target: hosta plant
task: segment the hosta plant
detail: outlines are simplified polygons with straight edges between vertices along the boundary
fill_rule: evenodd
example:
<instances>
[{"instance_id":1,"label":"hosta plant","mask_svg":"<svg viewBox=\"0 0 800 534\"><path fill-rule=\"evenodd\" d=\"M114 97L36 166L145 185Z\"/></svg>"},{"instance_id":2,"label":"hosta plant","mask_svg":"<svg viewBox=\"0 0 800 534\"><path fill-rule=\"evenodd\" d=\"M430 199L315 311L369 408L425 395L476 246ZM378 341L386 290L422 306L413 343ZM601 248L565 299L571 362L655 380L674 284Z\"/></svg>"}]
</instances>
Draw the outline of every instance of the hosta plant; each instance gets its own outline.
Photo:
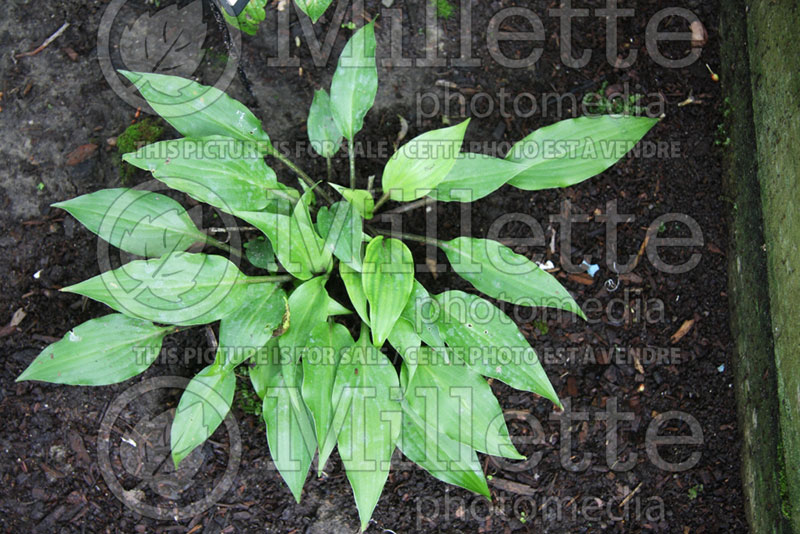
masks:
<instances>
[{"instance_id":1,"label":"hosta plant","mask_svg":"<svg viewBox=\"0 0 800 534\"><path fill-rule=\"evenodd\" d=\"M514 323L492 300L531 306L557 307L582 316L581 309L553 276L526 257L497 242L467 235L447 240L391 232L376 217L388 200L400 203L431 197L442 202L469 202L488 195L506 183L528 191L572 185L604 171L622 155L608 146L633 145L654 125L654 119L626 116L570 119L538 130L516 143L504 159L460 151L468 121L422 134L400 146L384 166L378 191L358 180L353 144L378 90L373 24L356 31L342 51L329 92L318 90L309 106L308 134L313 147L328 161L345 145L350 167L341 184L329 175L312 178L276 149L254 113L218 90L181 78L145 73L123 72L155 109L184 137L152 144L124 156L127 162L150 172L163 184L238 219L258 232L241 251L206 235L173 197L141 189L106 189L57 204L112 246L140 258L62 290L102 302L117 312L82 324L42 351L18 379L68 384L103 385L124 381L144 371L155 360L165 336L188 327L219 322L216 360L191 380L178 405L171 428L172 457L176 466L215 431L231 408L239 367L263 402L262 412L271 459L298 501L314 456L319 474L337 447L365 529L386 481L395 449L442 481L490 496L476 452L514 459L523 458L512 444L501 409L486 376L561 404L536 355ZM430 293L415 277L415 260L405 240L439 246L453 267L476 290ZM281 182L267 162L280 162L300 178L299 189ZM203 246L225 253L199 252Z\"/></svg>"}]
</instances>

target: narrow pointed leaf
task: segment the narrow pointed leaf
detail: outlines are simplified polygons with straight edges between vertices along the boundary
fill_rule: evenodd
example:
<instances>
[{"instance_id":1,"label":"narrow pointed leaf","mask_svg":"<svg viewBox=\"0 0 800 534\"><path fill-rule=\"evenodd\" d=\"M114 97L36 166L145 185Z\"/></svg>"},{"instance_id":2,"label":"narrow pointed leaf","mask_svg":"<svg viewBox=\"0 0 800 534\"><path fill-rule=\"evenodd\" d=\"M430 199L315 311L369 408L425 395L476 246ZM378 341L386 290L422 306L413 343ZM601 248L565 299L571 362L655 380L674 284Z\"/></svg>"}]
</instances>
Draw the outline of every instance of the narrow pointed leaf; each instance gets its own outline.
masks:
<instances>
[{"instance_id":1,"label":"narrow pointed leaf","mask_svg":"<svg viewBox=\"0 0 800 534\"><path fill-rule=\"evenodd\" d=\"M337 190L358 212L364 219L370 219L373 217L374 203L374 199L371 193L367 190L355 189L351 189L331 183L330 186Z\"/></svg>"},{"instance_id":2,"label":"narrow pointed leaf","mask_svg":"<svg viewBox=\"0 0 800 534\"><path fill-rule=\"evenodd\" d=\"M658 119L625 115L606 115L598 117L582 117L564 120L535 131L514 145L507 155L506 160L522 165L524 169L508 182L512 185L527 190L536 190L565 187L579 183L606 170L623 157L657 123Z\"/></svg>"},{"instance_id":3,"label":"narrow pointed leaf","mask_svg":"<svg viewBox=\"0 0 800 534\"><path fill-rule=\"evenodd\" d=\"M325 90L316 90L314 96L307 121L308 133L311 145L318 154L326 158L331 158L337 153L341 145L343 136L333 117L331 110L330 98Z\"/></svg>"},{"instance_id":4,"label":"narrow pointed leaf","mask_svg":"<svg viewBox=\"0 0 800 534\"><path fill-rule=\"evenodd\" d=\"M491 498L484 474L475 452L471 447L450 438L444 434L437 432L435 425L430 425L405 402L403 409L403 420L401 436L397 445L406 457L427 471L436 478L447 483L452 484Z\"/></svg>"},{"instance_id":5,"label":"narrow pointed leaf","mask_svg":"<svg viewBox=\"0 0 800 534\"><path fill-rule=\"evenodd\" d=\"M274 376L280 373L280 351L278 345L278 338L272 338L257 354L248 372L253 389L260 399L264 399L267 390Z\"/></svg>"},{"instance_id":6,"label":"narrow pointed leaf","mask_svg":"<svg viewBox=\"0 0 800 534\"><path fill-rule=\"evenodd\" d=\"M487 454L515 459L525 459L516 450L510 439L502 410L485 379L462 363L454 362L447 364L424 347L421 351L430 353L421 357L415 374L406 392L406 398L411 408L419 414L423 414L426 421L435 427L437 432L446 434L449 438L468 445L472 448Z\"/></svg>"},{"instance_id":7,"label":"narrow pointed leaf","mask_svg":"<svg viewBox=\"0 0 800 534\"><path fill-rule=\"evenodd\" d=\"M353 140L356 133L362 129L364 117L372 106L377 93L378 81L375 53L376 45L373 21L356 31L345 46L340 56L331 84L330 104L333 117L339 129L347 139Z\"/></svg>"},{"instance_id":8,"label":"narrow pointed leaf","mask_svg":"<svg viewBox=\"0 0 800 534\"><path fill-rule=\"evenodd\" d=\"M353 206L346 202L336 202L330 208L323 206L317 214L317 226L326 246L335 256L358 272L362 271L362 247L363 221Z\"/></svg>"},{"instance_id":9,"label":"narrow pointed leaf","mask_svg":"<svg viewBox=\"0 0 800 534\"><path fill-rule=\"evenodd\" d=\"M478 296L458 291L448 291L434 296L439 306L437 312L439 329L448 345L457 350L469 367L484 376L496 378L517 389L533 392L550 400L560 407L560 402L536 354L512 320L494 305Z\"/></svg>"},{"instance_id":10,"label":"narrow pointed leaf","mask_svg":"<svg viewBox=\"0 0 800 534\"><path fill-rule=\"evenodd\" d=\"M552 307L573 312L585 319L585 315L566 289L559 283L557 279L524 256L517 254L510 249L493 240L460 237L439 244L456 272L483 293L491 297L518 305Z\"/></svg>"},{"instance_id":11,"label":"narrow pointed leaf","mask_svg":"<svg viewBox=\"0 0 800 534\"><path fill-rule=\"evenodd\" d=\"M411 322L401 316L397 319L391 332L388 337L388 340L392 346L401 356L408 369L406 378L410 382L415 372L420 348L422 344L422 340L415 330Z\"/></svg>"},{"instance_id":12,"label":"narrow pointed leaf","mask_svg":"<svg viewBox=\"0 0 800 534\"><path fill-rule=\"evenodd\" d=\"M463 153L458 156L454 165L450 171L445 177L429 194L432 198L446 202L469 202L480 199L492 193L513 178L525 168L519 164L487 155L471 153Z\"/></svg>"},{"instance_id":13,"label":"narrow pointed leaf","mask_svg":"<svg viewBox=\"0 0 800 534\"><path fill-rule=\"evenodd\" d=\"M279 328L282 323L285 311L286 294L277 284L264 283L260 284L249 284L244 291L244 300L246 304L220 320L217 361L224 370L231 370L258 352L273 336L274 331Z\"/></svg>"},{"instance_id":14,"label":"narrow pointed leaf","mask_svg":"<svg viewBox=\"0 0 800 534\"><path fill-rule=\"evenodd\" d=\"M316 447L313 422L300 394L299 387L293 387L288 385L281 374L274 374L264 397L262 412L267 429L267 439L271 456L282 477L289 487L296 501L300 502L302 491Z\"/></svg>"},{"instance_id":15,"label":"narrow pointed leaf","mask_svg":"<svg viewBox=\"0 0 800 534\"><path fill-rule=\"evenodd\" d=\"M173 462L176 466L198 446L211 436L229 412L234 395L236 379L233 373L222 370L219 366L211 365L200 372L190 381L179 402L171 428L171 445Z\"/></svg>"},{"instance_id":16,"label":"narrow pointed leaf","mask_svg":"<svg viewBox=\"0 0 800 534\"><path fill-rule=\"evenodd\" d=\"M348 266L345 262L340 262L339 267L340 274L351 302L357 313L366 324L369 324L369 316L367 312L367 301L362 282L362 274Z\"/></svg>"},{"instance_id":17,"label":"narrow pointed leaf","mask_svg":"<svg viewBox=\"0 0 800 534\"><path fill-rule=\"evenodd\" d=\"M33 380L72 385L107 385L121 382L144 372L158 356L164 336L173 329L155 326L151 323L119 314L113 314L88 321L76 327L66 334L63 339L46 347L19 377L16 381ZM114 332L114 336L109 336L109 332Z\"/></svg>"},{"instance_id":18,"label":"narrow pointed leaf","mask_svg":"<svg viewBox=\"0 0 800 534\"><path fill-rule=\"evenodd\" d=\"M152 172L153 176L170 187L188 194L199 201L204 202L228 212L235 210L260 210L266 207L268 202L268 190L277 188L277 179L273 170L267 166L261 155L243 142L219 136L197 139L188 138L164 141L144 146L137 151L125 154L122 159L135 166Z\"/></svg>"},{"instance_id":19,"label":"narrow pointed leaf","mask_svg":"<svg viewBox=\"0 0 800 534\"><path fill-rule=\"evenodd\" d=\"M366 249L362 279L364 293L369 303L369 314L374 344L379 347L384 343L407 303L413 287L414 279L414 269L413 258L407 246L399 240L385 238L379 236L372 239Z\"/></svg>"},{"instance_id":20,"label":"narrow pointed leaf","mask_svg":"<svg viewBox=\"0 0 800 534\"><path fill-rule=\"evenodd\" d=\"M302 396L312 415L319 449L318 472L321 473L336 443L336 433L330 431L333 418L333 408L332 399L334 382L339 361L343 352L353 346L353 340L345 326L332 322L315 326L308 339L307 344L310 350L304 355L302 363L303 373Z\"/></svg>"},{"instance_id":21,"label":"narrow pointed leaf","mask_svg":"<svg viewBox=\"0 0 800 534\"><path fill-rule=\"evenodd\" d=\"M145 257L156 257L176 251L184 251L197 242L205 242L208 238L195 225L183 207L176 201L166 196L151 191L119 188L102 190L65 201L53 204L53 206L66 210L91 231L112 245L132 254Z\"/></svg>"},{"instance_id":22,"label":"narrow pointed leaf","mask_svg":"<svg viewBox=\"0 0 800 534\"><path fill-rule=\"evenodd\" d=\"M390 362L383 354L370 344L366 333L362 332L361 338L351 351L344 353L337 370L333 394L336 410L334 420L341 419L341 425L338 434L338 449L354 494L361 522L361 529L365 530L388 477L391 459L401 428L400 404L395 398L399 390L398 376ZM334 428L340 427L334 421Z\"/></svg>"},{"instance_id":23,"label":"narrow pointed leaf","mask_svg":"<svg viewBox=\"0 0 800 534\"><path fill-rule=\"evenodd\" d=\"M261 146L269 146L269 137L263 130L260 122L245 106L214 87L209 87L181 77L150 73L132 72L121 70L119 72L135 85L153 109L185 137L200 138L212 135L219 135L256 143Z\"/></svg>"},{"instance_id":24,"label":"narrow pointed leaf","mask_svg":"<svg viewBox=\"0 0 800 534\"><path fill-rule=\"evenodd\" d=\"M128 316L165 324L190 325L210 323L220 319L243 305L245 285L248 277L242 274L235 265L222 256L179 252L156 259L134 261L62 290L83 295L103 303Z\"/></svg>"},{"instance_id":25,"label":"narrow pointed leaf","mask_svg":"<svg viewBox=\"0 0 800 534\"><path fill-rule=\"evenodd\" d=\"M469 119L456 125L427 132L413 139L404 145L390 158L383 171L382 184L383 193L389 193L391 200L406 202L418 199L428 194L442 182L455 165L469 121Z\"/></svg>"}]
</instances>

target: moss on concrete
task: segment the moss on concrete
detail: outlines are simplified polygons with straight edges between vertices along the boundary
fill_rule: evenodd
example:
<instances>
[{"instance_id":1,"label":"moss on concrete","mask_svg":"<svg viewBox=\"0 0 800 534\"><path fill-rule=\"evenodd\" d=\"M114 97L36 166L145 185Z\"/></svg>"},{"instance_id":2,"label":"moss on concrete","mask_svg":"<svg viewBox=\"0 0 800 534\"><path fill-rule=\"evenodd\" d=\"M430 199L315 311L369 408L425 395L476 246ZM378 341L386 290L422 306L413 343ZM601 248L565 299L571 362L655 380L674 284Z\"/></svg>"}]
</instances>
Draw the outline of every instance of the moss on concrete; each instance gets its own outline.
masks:
<instances>
[{"instance_id":1,"label":"moss on concrete","mask_svg":"<svg viewBox=\"0 0 800 534\"><path fill-rule=\"evenodd\" d=\"M798 35L800 24L800 7L796 1L761 0L750 2L747 20L757 162L765 229L771 319L775 358L778 399L785 482L785 501L793 530L800 533L800 329L797 324L800 319L800 190L800 41Z\"/></svg>"},{"instance_id":2,"label":"moss on concrete","mask_svg":"<svg viewBox=\"0 0 800 534\"><path fill-rule=\"evenodd\" d=\"M796 272L800 263L800 40L796 39L800 22L800 7L796 2L771 0L735 0L722 4L723 53L725 89L732 107L729 126L732 149L727 160L727 190L732 199L730 278L732 316L737 345L736 372L739 418L743 436L742 468L748 518L754 533L800 533L800 327L800 278Z\"/></svg>"},{"instance_id":3,"label":"moss on concrete","mask_svg":"<svg viewBox=\"0 0 800 534\"><path fill-rule=\"evenodd\" d=\"M782 514L783 503L779 475L782 465L777 395L768 393L777 391L776 369L772 341L766 254L763 249L764 239L761 198L756 153L748 50L745 44L748 39L744 0L733 0L723 3L721 16L722 48L722 82L729 110L724 127L729 142L725 160L725 189L730 201L730 252L728 258L729 288L733 334L736 342L734 373L737 391L737 404L742 442L742 477L745 499L745 512L754 534L781 534L791 532Z\"/></svg>"}]
</instances>

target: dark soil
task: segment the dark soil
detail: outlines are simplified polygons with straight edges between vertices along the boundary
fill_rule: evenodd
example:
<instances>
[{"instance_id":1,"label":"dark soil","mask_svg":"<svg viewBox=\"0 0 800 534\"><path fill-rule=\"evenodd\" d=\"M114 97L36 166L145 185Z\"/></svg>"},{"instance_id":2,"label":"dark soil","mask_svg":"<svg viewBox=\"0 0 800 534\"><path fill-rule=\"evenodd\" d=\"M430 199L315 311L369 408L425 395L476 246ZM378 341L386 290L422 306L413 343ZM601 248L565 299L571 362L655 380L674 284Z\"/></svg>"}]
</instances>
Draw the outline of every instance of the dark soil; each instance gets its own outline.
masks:
<instances>
[{"instance_id":1,"label":"dark soil","mask_svg":"<svg viewBox=\"0 0 800 534\"><path fill-rule=\"evenodd\" d=\"M544 53L533 69L508 69L489 58L485 35L491 16L515 2L482 2L473 6L473 50L482 67L379 68L382 89L359 140L392 144L400 128L399 114L410 123L407 139L442 124L441 114L427 118L416 109L417 94L442 94L448 84L469 98L477 92L539 95L548 92L581 96L609 84L647 95L647 104L663 97L665 117L645 139L674 145L672 157L629 157L595 179L565 190L527 192L506 186L471 209L471 234L484 237L501 215L526 214L540 222L549 244L551 230L563 234L563 225L551 220L568 200L573 213L589 214L589 222L572 228L572 247L527 246L512 239L531 237L531 229L518 218L498 230L517 252L561 266L557 274L579 303L596 302L587 324L565 315L507 307L539 354L560 396L586 416L562 426L549 402L495 382L493 386L508 416L511 432L525 454L543 453L540 462L523 466L482 457L493 495L492 502L439 482L420 469L397 464L373 516L375 532L746 532L739 475L739 448L730 362L732 348L726 291L725 226L717 126L721 121L721 93L705 68L718 64L717 2L674 2L696 12L710 35L699 61L684 69L663 68L646 55L644 38L646 22L663 6L661 2L622 2L636 14L620 21L620 39L640 54L632 69L616 69L605 60L605 20L597 16L573 19L574 50L592 49L591 63L579 69L564 68L559 59L559 20L545 13L558 2L520 2L541 16L545 29ZM106 1L68 0L57 3L9 2L0 28L2 189L0 324L8 324L18 308L27 314L18 326L1 330L3 359L0 405L5 421L0 439L0 524L6 532L356 532L357 514L341 464L335 457L324 480L310 476L301 503L296 505L268 459L263 423L238 399L233 413L242 437L241 466L219 505L178 522L143 517L115 498L98 465L97 436L105 413L123 390L155 376L190 376L204 365L198 361L161 361L129 383L93 389L13 381L42 348L75 325L108 312L103 306L56 290L99 273L96 238L51 203L121 183L118 159L106 140L121 134L137 114L110 89L97 64L96 37ZM316 68L295 14L291 19L290 53L300 59L297 67L270 67L266 59L278 57L275 2L257 36L243 39L242 70L228 91L255 109L274 141L290 146L305 142L305 112L317 86L328 86L336 61ZM682 213L698 222L705 245L661 251L665 262L679 265L698 252L699 264L684 275L659 271L645 252L631 273L617 277L605 257L607 235L601 218L610 200L636 219L619 227L617 252L621 262L639 253L649 225L664 213ZM660 468L648 457L646 434L655 417L671 410L687 414L699 423L704 439L696 445L663 445L657 450L666 461L681 462L697 452L696 466L674 473ZM476 105L467 141L514 142L536 128L580 113L570 108L505 119L496 112L485 118L486 100ZM196 456L189 487L178 503L190 502L223 476L232 438L220 429ZM404 56L424 56L424 2L394 2L402 12ZM637 456L628 471L606 460L606 407L610 399L631 416L618 431L620 463ZM425 247L413 247L422 283L432 292L470 288L447 268L434 276L425 267ZM459 205L439 204L434 213L441 238L465 234ZM173 409L180 391L164 391L123 412L125 424L135 425L137 412ZM441 57L456 57L460 48L458 6L452 18L441 22ZM670 362L607 356L614 349L672 349ZM165 348L207 348L207 338L201 329L168 337ZM568 272L559 255L600 265L596 277ZM34 49L66 20L72 25L41 54L15 59L14 54ZM379 18L379 56L389 57L390 16ZM389 154L364 158L360 178L379 173ZM405 215L405 230L424 234L426 219L421 210ZM510 42L500 45L506 57L526 57L531 44ZM99 147L75 165L66 165L75 148L92 142ZM659 433L689 435L689 425L671 419ZM686 237L687 226L669 222L659 236ZM320 175L325 169L321 158L303 157L300 165ZM333 6L317 26L320 40L332 26ZM662 22L661 30L686 31L686 23L676 18ZM502 30L529 31L523 18L510 18ZM589 466L576 472L561 466L590 456ZM141 488L146 502L161 499L157 487ZM124 453L111 455L115 471L124 473ZM688 43L665 46L676 57L687 53ZM692 328L674 344L670 338L690 319ZM342 30L334 44L334 59L350 32ZM559 448L572 441L571 458L560 460ZM379 2L365 2L371 17L382 10ZM336 159L336 172L344 178L347 161ZM199 71L212 77L215 68L210 59ZM579 7L599 8L602 2L576 2ZM531 415L541 423L542 435L528 422ZM226 48L218 41L211 49L223 55ZM692 94L697 104L677 106ZM293 177L276 164L286 183ZM460 120L454 104L449 117Z\"/></svg>"}]
</instances>

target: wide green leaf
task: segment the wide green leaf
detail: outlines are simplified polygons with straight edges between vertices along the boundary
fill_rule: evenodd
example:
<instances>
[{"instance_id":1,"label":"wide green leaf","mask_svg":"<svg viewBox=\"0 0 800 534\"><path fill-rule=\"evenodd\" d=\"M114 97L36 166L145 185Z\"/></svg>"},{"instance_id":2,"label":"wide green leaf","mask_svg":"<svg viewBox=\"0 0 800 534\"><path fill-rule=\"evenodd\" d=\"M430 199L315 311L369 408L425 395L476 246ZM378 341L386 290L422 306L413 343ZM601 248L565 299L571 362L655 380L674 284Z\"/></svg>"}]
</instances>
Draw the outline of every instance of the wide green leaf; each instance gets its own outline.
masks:
<instances>
[{"instance_id":1,"label":"wide green leaf","mask_svg":"<svg viewBox=\"0 0 800 534\"><path fill-rule=\"evenodd\" d=\"M334 408L332 403L333 387L337 369L342 353L353 345L353 340L347 328L340 324L331 321L318 325L313 329L307 341L308 351L304 354L302 363L303 373L302 396L313 417L316 438L319 446L318 472L321 473L336 443L336 433L330 431L333 418Z\"/></svg>"},{"instance_id":2,"label":"wide green leaf","mask_svg":"<svg viewBox=\"0 0 800 534\"><path fill-rule=\"evenodd\" d=\"M277 263L275 263L275 254L271 242L264 236L258 236L244 243L245 255L248 260L253 266L273 272L276 272L278 268Z\"/></svg>"},{"instance_id":3,"label":"wide green leaf","mask_svg":"<svg viewBox=\"0 0 800 534\"><path fill-rule=\"evenodd\" d=\"M158 179L170 187L186 193L199 201L204 202L228 212L235 210L261 210L267 206L269 191L277 188L277 179L274 171L266 165L261 155L241 141L218 136L213 136L200 139L187 138L163 141L144 146L137 151L125 154L123 160L139 168L150 171Z\"/></svg>"},{"instance_id":4,"label":"wide green leaf","mask_svg":"<svg viewBox=\"0 0 800 534\"><path fill-rule=\"evenodd\" d=\"M317 445L311 415L303 402L299 387L288 385L283 375L279 373L273 376L265 394L262 407L262 413L267 429L267 438L271 457L282 477L289 487L296 501L300 501L303 486Z\"/></svg>"},{"instance_id":5,"label":"wide green leaf","mask_svg":"<svg viewBox=\"0 0 800 534\"><path fill-rule=\"evenodd\" d=\"M16 380L33 380L72 385L105 385L118 383L138 375L147 369L159 354L164 336L173 329L166 327L158 327L149 322L116 313L88 321L74 328L61 339L45 348Z\"/></svg>"},{"instance_id":6,"label":"wide green leaf","mask_svg":"<svg viewBox=\"0 0 800 534\"><path fill-rule=\"evenodd\" d=\"M367 310L367 301L362 282L362 274L350 267L345 262L340 262L339 267L340 275L345 286L346 291L354 308L362 320L369 325L369 316Z\"/></svg>"},{"instance_id":7,"label":"wide green leaf","mask_svg":"<svg viewBox=\"0 0 800 534\"><path fill-rule=\"evenodd\" d=\"M118 188L101 190L65 201L53 204L53 206L66 210L91 231L112 245L132 254L147 257L156 257L176 251L184 251L197 242L205 242L209 239L194 224L186 211L178 202L164 195L144 190Z\"/></svg>"},{"instance_id":8,"label":"wide green leaf","mask_svg":"<svg viewBox=\"0 0 800 534\"><path fill-rule=\"evenodd\" d=\"M415 331L428 346L439 352L444 361L448 361L444 340L441 335L437 323L437 318L434 313L436 310L436 303L425 288L415 279L411 294L401 315L401 317L407 320L413 326Z\"/></svg>"},{"instance_id":9,"label":"wide green leaf","mask_svg":"<svg viewBox=\"0 0 800 534\"><path fill-rule=\"evenodd\" d=\"M406 398L411 408L419 414L440 433L486 454L515 459L525 459L516 450L510 439L502 410L485 379L461 362L445 363L432 351L423 346L414 378L406 389Z\"/></svg>"},{"instance_id":10,"label":"wide green leaf","mask_svg":"<svg viewBox=\"0 0 800 534\"><path fill-rule=\"evenodd\" d=\"M120 70L119 72L135 85L153 109L185 137L198 138L214 135L220 135L258 144L259 149L270 146L269 137L262 128L261 123L245 106L214 87L209 87L181 77L150 73L134 72Z\"/></svg>"},{"instance_id":11,"label":"wide green leaf","mask_svg":"<svg viewBox=\"0 0 800 534\"><path fill-rule=\"evenodd\" d=\"M382 346L407 303L413 287L414 279L414 265L411 253L407 246L399 240L377 236L367 245L362 276L362 282L364 293L369 304L369 313L373 342L378 347Z\"/></svg>"},{"instance_id":12,"label":"wide green leaf","mask_svg":"<svg viewBox=\"0 0 800 534\"><path fill-rule=\"evenodd\" d=\"M362 251L363 221L353 206L346 202L336 202L329 208L325 205L317 212L317 227L321 236L323 237L326 248L331 251L333 255L359 272L362 270Z\"/></svg>"},{"instance_id":13,"label":"wide green leaf","mask_svg":"<svg viewBox=\"0 0 800 534\"><path fill-rule=\"evenodd\" d=\"M316 273L326 272L331 265L331 253L320 236L316 233L308 211L308 206L303 202L297 202L291 216L271 212L235 211L235 215L253 225L265 234L270 241L277 257L283 267L294 276L302 280L308 280Z\"/></svg>"},{"instance_id":14,"label":"wide green leaf","mask_svg":"<svg viewBox=\"0 0 800 534\"><path fill-rule=\"evenodd\" d=\"M286 293L276 284L265 283L261 284L250 284L246 287L243 298L245 304L220 321L217 362L226 370L231 370L261 350L273 336L274 331L281 326L286 309Z\"/></svg>"},{"instance_id":15,"label":"wide green leaf","mask_svg":"<svg viewBox=\"0 0 800 534\"><path fill-rule=\"evenodd\" d=\"M61 290L86 296L103 303L128 316L166 324L189 325L210 323L228 315L245 303L244 292L248 277L242 274L235 265L222 256L178 252L156 259L135 261Z\"/></svg>"},{"instance_id":16,"label":"wide green leaf","mask_svg":"<svg viewBox=\"0 0 800 534\"><path fill-rule=\"evenodd\" d=\"M325 324L328 314L328 302L330 298L325 288L327 277L316 277L300 285L293 291L288 300L289 312L289 325L287 330L277 339L282 352L282 371L287 385L300 387L300 379L298 375L299 361L307 347L307 341L312 331L320 324Z\"/></svg>"},{"instance_id":17,"label":"wide green leaf","mask_svg":"<svg viewBox=\"0 0 800 534\"><path fill-rule=\"evenodd\" d=\"M309 138L311 145L318 154L326 158L331 158L338 152L343 138L342 133L337 126L332 114L329 94L323 89L315 91L307 122L307 127Z\"/></svg>"},{"instance_id":18,"label":"wide green leaf","mask_svg":"<svg viewBox=\"0 0 800 534\"><path fill-rule=\"evenodd\" d=\"M267 390L274 376L280 373L281 368L280 361L280 350L278 344L278 338L276 337L269 340L263 348L257 352L256 356L253 360L253 365L248 368L248 373L253 389L260 399L264 399Z\"/></svg>"},{"instance_id":19,"label":"wide green leaf","mask_svg":"<svg viewBox=\"0 0 800 534\"><path fill-rule=\"evenodd\" d=\"M307 15L311 18L312 22L316 23L317 21L326 10L333 0L295 0L295 4Z\"/></svg>"},{"instance_id":20,"label":"wide green leaf","mask_svg":"<svg viewBox=\"0 0 800 534\"><path fill-rule=\"evenodd\" d=\"M550 400L560 407L560 402L537 356L515 324L505 313L481 297L458 291L448 291L435 296L438 306L437 312L439 329L447 344L459 354L469 367L485 376L496 378L517 389L534 392Z\"/></svg>"},{"instance_id":21,"label":"wide green leaf","mask_svg":"<svg viewBox=\"0 0 800 534\"><path fill-rule=\"evenodd\" d=\"M350 189L336 184L330 183L329 185L342 195L358 212L364 219L370 219L373 217L374 203L374 199L370 191L359 189Z\"/></svg>"},{"instance_id":22,"label":"wide green leaf","mask_svg":"<svg viewBox=\"0 0 800 534\"><path fill-rule=\"evenodd\" d=\"M331 84L330 104L333 117L339 129L346 138L352 141L356 133L362 129L364 116L373 105L378 86L377 68L375 56L376 44L373 21L356 31L345 46L340 56Z\"/></svg>"},{"instance_id":23,"label":"wide green leaf","mask_svg":"<svg viewBox=\"0 0 800 534\"><path fill-rule=\"evenodd\" d=\"M412 323L401 316L396 321L393 328L388 337L388 340L394 349L400 354L407 366L407 375L405 378L410 382L415 372L420 348L422 344L422 339L416 331Z\"/></svg>"},{"instance_id":24,"label":"wide green leaf","mask_svg":"<svg viewBox=\"0 0 800 534\"><path fill-rule=\"evenodd\" d=\"M382 187L384 194L388 193L392 200L406 202L420 198L428 194L440 184L451 171L457 160L469 119L456 125L427 132L404 144L389 160L384 169L382 179Z\"/></svg>"},{"instance_id":25,"label":"wide green leaf","mask_svg":"<svg viewBox=\"0 0 800 534\"><path fill-rule=\"evenodd\" d=\"M439 246L446 254L454 270L479 290L488 296L517 305L550 307L562 309L573 312L585 319L585 315L566 289L559 283L557 279L524 256L517 254L510 249L493 240L460 237L446 242L439 242Z\"/></svg>"},{"instance_id":26,"label":"wide green leaf","mask_svg":"<svg viewBox=\"0 0 800 534\"><path fill-rule=\"evenodd\" d=\"M462 202L466 203L483 198L495 191L510 180L525 168L519 164L482 154L468 153L462 153L457 157L456 162L450 171L436 187L430 191L429 196L440 201L451 202Z\"/></svg>"},{"instance_id":27,"label":"wide green leaf","mask_svg":"<svg viewBox=\"0 0 800 534\"><path fill-rule=\"evenodd\" d=\"M628 153L636 144L659 120L654 118L625 115L605 115L598 117L582 117L564 120L535 131L514 145L506 156L506 160L520 164L525 168L508 182L512 185L525 190L536 190L565 187L579 183L606 170Z\"/></svg>"},{"instance_id":28,"label":"wide green leaf","mask_svg":"<svg viewBox=\"0 0 800 534\"><path fill-rule=\"evenodd\" d=\"M333 428L338 429L338 449L354 494L362 530L366 528L389 474L391 458L401 429L401 408L397 398L399 394L399 383L396 371L385 355L370 344L366 332L362 329L362 334L356 346L343 354L338 367L333 392L333 399L336 404Z\"/></svg>"},{"instance_id":29,"label":"wide green leaf","mask_svg":"<svg viewBox=\"0 0 800 534\"><path fill-rule=\"evenodd\" d=\"M180 399L171 428L171 440L172 458L176 469L181 461L213 434L229 412L235 390L236 380L234 374L216 365L212 365L205 368L190 381Z\"/></svg>"},{"instance_id":30,"label":"wide green leaf","mask_svg":"<svg viewBox=\"0 0 800 534\"><path fill-rule=\"evenodd\" d=\"M423 468L436 478L450 484L455 485L491 498L485 477L475 452L471 447L450 438L444 434L437 432L436 423L428 424L424 417L411 409L408 403L404 403L402 429L398 447L408 459ZM435 416L428 412L427 416Z\"/></svg>"}]
</instances>

